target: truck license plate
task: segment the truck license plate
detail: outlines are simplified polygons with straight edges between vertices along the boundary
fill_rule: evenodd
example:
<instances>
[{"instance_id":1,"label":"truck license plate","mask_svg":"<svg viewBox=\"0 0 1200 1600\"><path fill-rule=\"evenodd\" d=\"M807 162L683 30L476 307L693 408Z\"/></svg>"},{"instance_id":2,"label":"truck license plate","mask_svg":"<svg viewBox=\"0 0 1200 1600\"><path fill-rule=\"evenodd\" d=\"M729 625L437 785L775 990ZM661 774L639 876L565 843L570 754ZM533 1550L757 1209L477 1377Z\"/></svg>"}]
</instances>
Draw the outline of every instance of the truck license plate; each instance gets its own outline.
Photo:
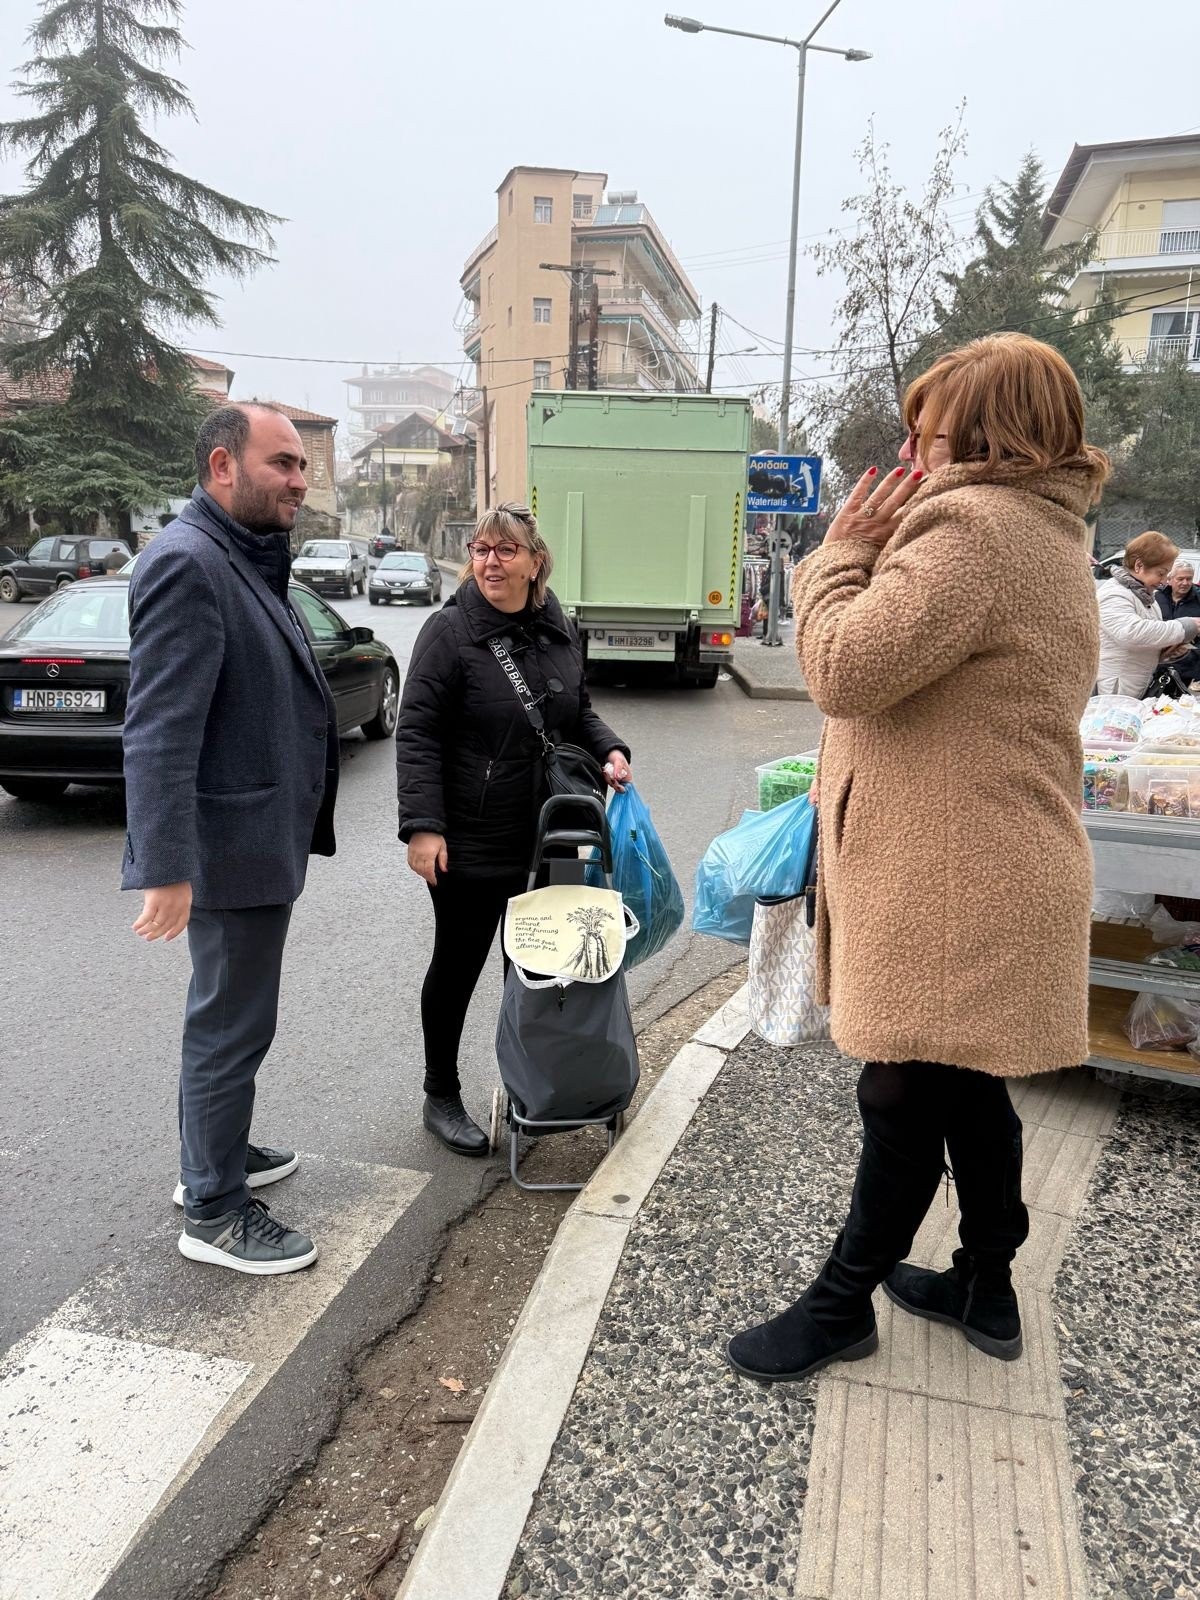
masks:
<instances>
[{"instance_id":1,"label":"truck license plate","mask_svg":"<svg viewBox=\"0 0 1200 1600\"><path fill-rule=\"evenodd\" d=\"M605 641L606 647L612 649L621 649L654 651L659 649L659 643L655 634L645 633L607 633Z\"/></svg>"}]
</instances>

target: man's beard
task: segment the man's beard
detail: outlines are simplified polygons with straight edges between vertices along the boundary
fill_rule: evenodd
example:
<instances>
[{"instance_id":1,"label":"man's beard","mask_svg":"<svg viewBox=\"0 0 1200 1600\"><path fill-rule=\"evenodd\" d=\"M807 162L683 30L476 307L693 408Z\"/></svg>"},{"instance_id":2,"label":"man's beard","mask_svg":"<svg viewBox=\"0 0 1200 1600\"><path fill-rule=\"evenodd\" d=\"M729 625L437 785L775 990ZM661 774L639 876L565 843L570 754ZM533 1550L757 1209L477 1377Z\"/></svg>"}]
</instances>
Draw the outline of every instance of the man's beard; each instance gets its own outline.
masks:
<instances>
[{"instance_id":1,"label":"man's beard","mask_svg":"<svg viewBox=\"0 0 1200 1600\"><path fill-rule=\"evenodd\" d=\"M269 491L260 489L244 481L239 481L233 497L230 513L235 521L250 532L257 534L286 533L291 529L279 519L279 499Z\"/></svg>"}]
</instances>

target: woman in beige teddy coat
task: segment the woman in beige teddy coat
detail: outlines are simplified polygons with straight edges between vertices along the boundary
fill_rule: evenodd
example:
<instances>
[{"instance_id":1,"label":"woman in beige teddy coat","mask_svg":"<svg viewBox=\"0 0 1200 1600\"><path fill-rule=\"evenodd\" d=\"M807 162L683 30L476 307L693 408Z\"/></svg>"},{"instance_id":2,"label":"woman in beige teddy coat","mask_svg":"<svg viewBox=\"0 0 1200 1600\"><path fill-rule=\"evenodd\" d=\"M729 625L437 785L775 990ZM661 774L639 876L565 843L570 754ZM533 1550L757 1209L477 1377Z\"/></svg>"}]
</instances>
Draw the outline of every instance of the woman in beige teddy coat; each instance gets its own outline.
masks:
<instances>
[{"instance_id":1,"label":"woman in beige teddy coat","mask_svg":"<svg viewBox=\"0 0 1200 1600\"><path fill-rule=\"evenodd\" d=\"M848 1219L817 1279L794 1306L729 1343L735 1369L768 1382L801 1378L835 1360L868 1356L878 1345L870 1294L879 1284L906 1311L960 1327L975 1346L1007 1360L1021 1353L1020 1320L1009 1267L1029 1228L1021 1193L1021 1128L1004 1080L1079 1064L1087 1058L1087 974L1092 875L1090 851L1081 823L1082 763L1078 724L1096 677L1100 626L1083 522L1108 473L1107 458L1084 442L1082 396L1072 371L1057 351L1021 334L980 339L941 358L905 395L906 442L899 471L864 474L821 547L797 569L793 589L798 653L812 698L827 715L820 759L819 987L831 1006L831 1035L844 1052L865 1062L857 1089L865 1136ZM944 1170L947 1149L961 1206L960 1247L948 1272L922 1271L903 1262Z\"/></svg>"}]
</instances>

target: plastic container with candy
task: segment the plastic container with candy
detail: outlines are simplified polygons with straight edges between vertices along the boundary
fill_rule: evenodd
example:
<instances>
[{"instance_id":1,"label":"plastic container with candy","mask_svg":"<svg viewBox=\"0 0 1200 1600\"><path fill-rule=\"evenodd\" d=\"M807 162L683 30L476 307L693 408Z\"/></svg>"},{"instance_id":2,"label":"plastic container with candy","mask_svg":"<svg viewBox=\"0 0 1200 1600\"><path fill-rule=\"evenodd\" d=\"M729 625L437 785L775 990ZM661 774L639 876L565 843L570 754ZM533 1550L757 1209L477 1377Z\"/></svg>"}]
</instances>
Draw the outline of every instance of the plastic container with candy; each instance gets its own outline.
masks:
<instances>
[{"instance_id":1,"label":"plastic container with candy","mask_svg":"<svg viewBox=\"0 0 1200 1600\"><path fill-rule=\"evenodd\" d=\"M1143 702L1128 696L1107 695L1094 697L1088 703L1080 724L1080 732L1083 744L1090 749L1130 749L1137 743L1146 714Z\"/></svg>"},{"instance_id":2,"label":"plastic container with candy","mask_svg":"<svg viewBox=\"0 0 1200 1600\"><path fill-rule=\"evenodd\" d=\"M1119 766L1119 808L1137 814L1182 818L1200 818L1200 757L1195 754L1149 754L1129 759Z\"/></svg>"},{"instance_id":3,"label":"plastic container with candy","mask_svg":"<svg viewBox=\"0 0 1200 1600\"><path fill-rule=\"evenodd\" d=\"M1085 749L1083 772L1083 809L1098 811L1113 811L1125 809L1120 779L1124 756L1118 751L1098 749Z\"/></svg>"}]
</instances>

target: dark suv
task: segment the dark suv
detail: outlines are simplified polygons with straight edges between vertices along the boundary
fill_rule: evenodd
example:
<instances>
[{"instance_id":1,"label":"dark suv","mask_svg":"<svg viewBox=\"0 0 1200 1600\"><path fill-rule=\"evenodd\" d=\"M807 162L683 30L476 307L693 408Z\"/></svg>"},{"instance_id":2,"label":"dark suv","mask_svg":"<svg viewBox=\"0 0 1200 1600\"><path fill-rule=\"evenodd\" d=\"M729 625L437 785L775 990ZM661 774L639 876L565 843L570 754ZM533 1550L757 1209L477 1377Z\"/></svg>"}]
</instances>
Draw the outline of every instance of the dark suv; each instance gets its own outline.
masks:
<instances>
[{"instance_id":1,"label":"dark suv","mask_svg":"<svg viewBox=\"0 0 1200 1600\"><path fill-rule=\"evenodd\" d=\"M118 556L122 565L133 557L125 542L118 539L79 535L40 538L24 557L6 562L0 569L0 600L7 602L17 601L26 595L43 597L78 579L103 575L108 561L110 570L116 566Z\"/></svg>"}]
</instances>

